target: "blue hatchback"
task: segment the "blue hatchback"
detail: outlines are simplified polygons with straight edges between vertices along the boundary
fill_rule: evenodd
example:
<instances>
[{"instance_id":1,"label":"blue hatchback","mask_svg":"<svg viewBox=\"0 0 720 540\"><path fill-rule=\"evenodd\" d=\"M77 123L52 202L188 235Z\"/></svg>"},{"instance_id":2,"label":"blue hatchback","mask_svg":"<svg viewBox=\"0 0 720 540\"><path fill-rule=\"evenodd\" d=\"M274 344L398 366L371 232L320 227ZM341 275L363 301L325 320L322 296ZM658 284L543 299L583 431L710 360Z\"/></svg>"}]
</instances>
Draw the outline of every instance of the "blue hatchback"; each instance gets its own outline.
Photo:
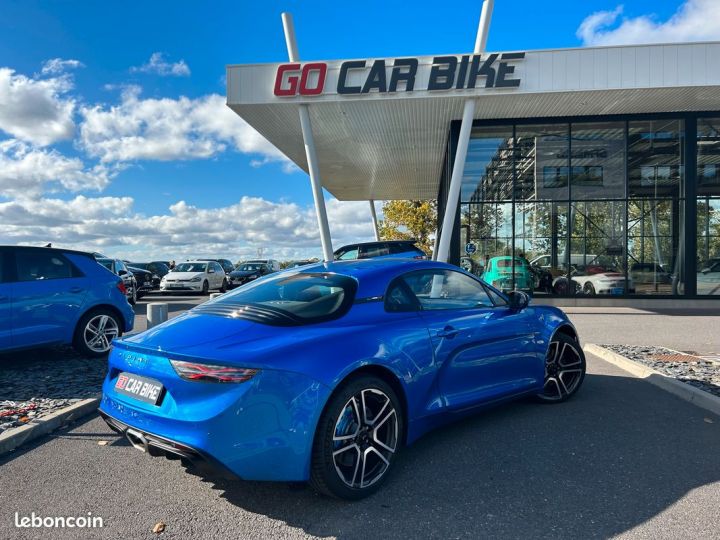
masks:
<instances>
[{"instance_id":1,"label":"blue hatchback","mask_svg":"<svg viewBox=\"0 0 720 540\"><path fill-rule=\"evenodd\" d=\"M520 291L505 295L457 267L437 262L380 258L360 261L314 264L266 276L197 307L146 332L116 341L103 389L101 413L111 427L126 436L134 446L153 455L170 455L200 464L210 464L248 480L309 481L322 493L353 500L371 494L386 479L403 445L410 444L431 429L491 404L530 395L544 402L563 402L579 389L585 374L585 359L575 329L561 310L548 306L528 306L529 297Z\"/></svg>"},{"instance_id":2,"label":"blue hatchback","mask_svg":"<svg viewBox=\"0 0 720 540\"><path fill-rule=\"evenodd\" d=\"M110 350L112 340L133 328L134 312L126 298L126 292L121 279L99 264L91 254L68 250L14 246L0 246L0 352L51 344L72 344L81 354L89 356L102 356Z\"/></svg>"}]
</instances>

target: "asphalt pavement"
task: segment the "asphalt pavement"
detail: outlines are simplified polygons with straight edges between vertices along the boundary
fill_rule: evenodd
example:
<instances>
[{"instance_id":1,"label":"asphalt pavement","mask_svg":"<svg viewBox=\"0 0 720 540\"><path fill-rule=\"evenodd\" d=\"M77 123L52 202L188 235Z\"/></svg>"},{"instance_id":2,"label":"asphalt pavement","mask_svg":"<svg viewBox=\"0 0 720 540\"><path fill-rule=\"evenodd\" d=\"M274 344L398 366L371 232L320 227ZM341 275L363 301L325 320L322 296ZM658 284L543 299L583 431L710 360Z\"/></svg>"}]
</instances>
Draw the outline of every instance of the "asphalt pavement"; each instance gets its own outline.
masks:
<instances>
[{"instance_id":1,"label":"asphalt pavement","mask_svg":"<svg viewBox=\"0 0 720 540\"><path fill-rule=\"evenodd\" d=\"M156 522L165 522L164 538L200 539L217 538L574 538L720 538L720 419L598 359L590 357L588 375L580 392L567 404L543 405L524 401L496 408L429 434L401 454L397 467L382 490L364 501L350 503L324 498L305 486L202 478L188 472L179 462L146 456L115 435L96 416L0 459L0 538L157 538L151 531ZM85 516L89 512L104 519L104 529L15 529L15 511L21 516Z\"/></svg>"}]
</instances>

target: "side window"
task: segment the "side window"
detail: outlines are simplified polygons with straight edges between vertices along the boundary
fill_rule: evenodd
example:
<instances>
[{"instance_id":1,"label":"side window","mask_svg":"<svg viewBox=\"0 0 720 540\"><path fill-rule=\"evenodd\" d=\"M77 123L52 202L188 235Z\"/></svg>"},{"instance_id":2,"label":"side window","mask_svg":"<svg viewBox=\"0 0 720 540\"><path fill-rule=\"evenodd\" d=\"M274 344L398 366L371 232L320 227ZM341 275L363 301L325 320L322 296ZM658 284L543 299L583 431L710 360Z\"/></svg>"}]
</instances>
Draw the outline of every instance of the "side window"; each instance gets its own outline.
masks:
<instances>
[{"instance_id":1,"label":"side window","mask_svg":"<svg viewBox=\"0 0 720 540\"><path fill-rule=\"evenodd\" d=\"M73 268L68 260L56 252L50 251L46 252L31 250L18 250L16 253L16 260L18 281L34 281L58 279L70 278L74 276Z\"/></svg>"},{"instance_id":2,"label":"side window","mask_svg":"<svg viewBox=\"0 0 720 540\"><path fill-rule=\"evenodd\" d=\"M343 252L338 256L338 260L354 260L358 258L358 247L356 246L351 248L350 248Z\"/></svg>"},{"instance_id":3,"label":"side window","mask_svg":"<svg viewBox=\"0 0 720 540\"><path fill-rule=\"evenodd\" d=\"M385 310L391 312L402 312L417 311L419 308L418 302L414 297L403 280L394 280L391 284L385 296Z\"/></svg>"},{"instance_id":4,"label":"side window","mask_svg":"<svg viewBox=\"0 0 720 540\"><path fill-rule=\"evenodd\" d=\"M423 310L468 309L482 307L494 307L494 304L486 290L481 283L470 277L455 271L429 270L409 274L403 278L410 289L417 298Z\"/></svg>"},{"instance_id":5,"label":"side window","mask_svg":"<svg viewBox=\"0 0 720 540\"><path fill-rule=\"evenodd\" d=\"M215 271L218 273L223 274L225 273L224 270L220 264L216 262L214 265Z\"/></svg>"},{"instance_id":6,"label":"side window","mask_svg":"<svg viewBox=\"0 0 720 540\"><path fill-rule=\"evenodd\" d=\"M368 258L372 258L391 254L387 244L383 243L379 244L372 244L368 246L360 246L360 252L358 258L364 259Z\"/></svg>"}]
</instances>

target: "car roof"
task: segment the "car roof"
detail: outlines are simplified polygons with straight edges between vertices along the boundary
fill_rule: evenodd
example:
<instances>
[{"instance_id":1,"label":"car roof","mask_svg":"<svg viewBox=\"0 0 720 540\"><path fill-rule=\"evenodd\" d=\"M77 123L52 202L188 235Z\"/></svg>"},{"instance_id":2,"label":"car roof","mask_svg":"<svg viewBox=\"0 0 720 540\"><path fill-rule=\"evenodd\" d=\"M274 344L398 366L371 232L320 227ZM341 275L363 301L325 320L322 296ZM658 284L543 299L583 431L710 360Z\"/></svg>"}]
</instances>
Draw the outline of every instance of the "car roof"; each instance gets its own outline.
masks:
<instances>
[{"instance_id":1,"label":"car roof","mask_svg":"<svg viewBox=\"0 0 720 540\"><path fill-rule=\"evenodd\" d=\"M62 253L68 253L88 257L95 259L93 253L82 251L62 248L44 247L33 246L15 245L0 245L0 249L14 249L33 250L47 252L45 251L50 251Z\"/></svg>"},{"instance_id":2,"label":"car roof","mask_svg":"<svg viewBox=\"0 0 720 540\"><path fill-rule=\"evenodd\" d=\"M310 274L322 272L334 273L349 276L355 278L360 286L358 297L372 296L384 293L389 281L397 276L411 271L429 269L447 269L467 273L458 267L450 264L436 261L405 258L372 258L355 260L324 262L314 263L284 271L287 272L296 272L300 274Z\"/></svg>"}]
</instances>

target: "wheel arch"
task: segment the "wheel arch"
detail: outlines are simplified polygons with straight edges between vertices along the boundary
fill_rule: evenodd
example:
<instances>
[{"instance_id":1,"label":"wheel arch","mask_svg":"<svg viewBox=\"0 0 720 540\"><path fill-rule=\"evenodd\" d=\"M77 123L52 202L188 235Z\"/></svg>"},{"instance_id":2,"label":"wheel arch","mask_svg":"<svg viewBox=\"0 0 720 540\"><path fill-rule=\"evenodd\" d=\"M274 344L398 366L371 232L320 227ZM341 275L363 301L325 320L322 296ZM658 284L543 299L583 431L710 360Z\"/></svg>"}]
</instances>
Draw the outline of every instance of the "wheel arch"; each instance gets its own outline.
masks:
<instances>
[{"instance_id":1,"label":"wheel arch","mask_svg":"<svg viewBox=\"0 0 720 540\"><path fill-rule=\"evenodd\" d=\"M365 375L374 376L382 380L390 386L396 394L400 402L403 416L403 432L401 435L401 441L404 446L406 444L409 420L408 415L408 405L406 392L399 376L387 367L379 364L367 364L359 367L350 372L341 379L328 397L323 408L323 414L327 405L335 394L352 379Z\"/></svg>"},{"instance_id":2,"label":"wheel arch","mask_svg":"<svg viewBox=\"0 0 720 540\"><path fill-rule=\"evenodd\" d=\"M577 332L575 328L571 324L567 323L563 323L556 328L553 332L550 340L551 342L555 335L560 333L566 335L575 341L579 344L579 337Z\"/></svg>"},{"instance_id":3,"label":"wheel arch","mask_svg":"<svg viewBox=\"0 0 720 540\"><path fill-rule=\"evenodd\" d=\"M73 336L75 336L78 330L79 324L87 314L97 310L104 309L108 310L114 313L124 325L120 329L120 333L123 334L127 324L125 317L119 309L111 304L100 303L102 304L96 304L89 307L84 311L81 314L78 318L75 324L75 327L73 332Z\"/></svg>"}]
</instances>

